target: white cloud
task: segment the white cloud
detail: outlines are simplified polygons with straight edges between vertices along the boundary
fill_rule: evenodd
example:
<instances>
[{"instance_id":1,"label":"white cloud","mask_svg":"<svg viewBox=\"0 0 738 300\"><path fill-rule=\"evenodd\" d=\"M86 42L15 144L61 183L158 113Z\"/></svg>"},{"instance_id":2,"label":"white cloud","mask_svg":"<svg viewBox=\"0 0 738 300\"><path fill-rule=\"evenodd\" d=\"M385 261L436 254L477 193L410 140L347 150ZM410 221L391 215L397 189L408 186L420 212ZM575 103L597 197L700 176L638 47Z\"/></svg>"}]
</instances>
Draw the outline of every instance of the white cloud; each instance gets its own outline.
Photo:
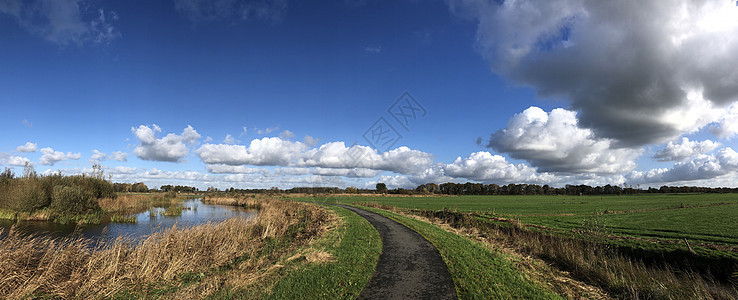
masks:
<instances>
[{"instance_id":1,"label":"white cloud","mask_svg":"<svg viewBox=\"0 0 738 300\"><path fill-rule=\"evenodd\" d=\"M384 152L380 154L376 150L366 146L354 145L347 148L343 142L331 142L322 145L318 148L307 151L297 161L298 166L334 168L364 168L378 170L390 171L402 174L414 174L419 173L432 165L433 161L433 155L425 152L410 149L404 146Z\"/></svg>"},{"instance_id":2,"label":"white cloud","mask_svg":"<svg viewBox=\"0 0 738 300\"><path fill-rule=\"evenodd\" d=\"M25 144L17 147L16 150L18 152L28 153L31 152L36 152L37 150L37 145L36 143L26 142Z\"/></svg>"},{"instance_id":3,"label":"white cloud","mask_svg":"<svg viewBox=\"0 0 738 300\"><path fill-rule=\"evenodd\" d=\"M488 146L499 152L507 153L513 158L525 160L542 172L591 173L613 174L632 170L636 165L634 160L642 151L625 148L612 148L612 140L595 137L591 129L579 128L576 113L558 108L548 113L537 107L530 107L509 120L506 128L493 133Z\"/></svg>"},{"instance_id":4,"label":"white cloud","mask_svg":"<svg viewBox=\"0 0 738 300\"><path fill-rule=\"evenodd\" d=\"M240 142L231 135L229 134L227 134L223 141L223 143L228 144L234 144Z\"/></svg>"},{"instance_id":5,"label":"white cloud","mask_svg":"<svg viewBox=\"0 0 738 300\"><path fill-rule=\"evenodd\" d=\"M671 169L661 168L643 172L635 171L627 176L628 182L632 184L639 183L677 183L717 178L731 174L735 174L738 169L738 154L732 148L723 148L715 155L699 155L691 160L676 163Z\"/></svg>"},{"instance_id":6,"label":"white cloud","mask_svg":"<svg viewBox=\"0 0 738 300\"><path fill-rule=\"evenodd\" d=\"M28 158L17 156L8 156L2 159L2 160L6 165L11 166L25 166L26 163L30 163L30 161Z\"/></svg>"},{"instance_id":7,"label":"white cloud","mask_svg":"<svg viewBox=\"0 0 738 300\"><path fill-rule=\"evenodd\" d=\"M206 167L207 171L211 173L218 173L241 174L249 174L261 172L261 169L248 167L244 166L238 166L223 164L207 164Z\"/></svg>"},{"instance_id":8,"label":"white cloud","mask_svg":"<svg viewBox=\"0 0 738 300\"><path fill-rule=\"evenodd\" d=\"M32 128L32 123L26 119L24 119L21 123L27 127L30 128Z\"/></svg>"},{"instance_id":9,"label":"white cloud","mask_svg":"<svg viewBox=\"0 0 738 300\"><path fill-rule=\"evenodd\" d=\"M433 163L433 155L424 152L403 147L380 153L370 147L357 145L346 147L343 142L331 142L312 149L306 144L299 142L294 142L276 137L252 140L248 147L241 145L205 144L198 149L197 153L206 164L246 165L304 167L327 168L353 170L355 171L334 171L338 173L343 172L358 177L364 177L370 173L361 169L384 171L390 171L402 174L414 174L422 172ZM319 171L325 173L329 171Z\"/></svg>"},{"instance_id":10,"label":"white cloud","mask_svg":"<svg viewBox=\"0 0 738 300\"><path fill-rule=\"evenodd\" d=\"M708 140L700 142L690 141L687 137L682 138L680 143L669 142L663 149L657 152L654 156L658 161L680 161L684 159L709 152L717 148L721 144Z\"/></svg>"},{"instance_id":11,"label":"white cloud","mask_svg":"<svg viewBox=\"0 0 738 300\"><path fill-rule=\"evenodd\" d=\"M112 174L134 174L139 170L135 167L131 167L117 166L113 168L108 171Z\"/></svg>"},{"instance_id":12,"label":"white cloud","mask_svg":"<svg viewBox=\"0 0 738 300\"><path fill-rule=\"evenodd\" d=\"M493 155L488 152L484 151L472 153L469 157L465 158L458 157L454 162L445 166L445 174L454 177L459 177L478 181L500 183L532 183L545 184L554 180L554 175L546 173L537 173L534 168L521 164L516 165L508 162L504 157L497 155Z\"/></svg>"},{"instance_id":13,"label":"white cloud","mask_svg":"<svg viewBox=\"0 0 738 300\"><path fill-rule=\"evenodd\" d=\"M738 133L738 104L733 103L735 104L731 105L709 129L712 133L721 138L730 138L734 136Z\"/></svg>"},{"instance_id":14,"label":"white cloud","mask_svg":"<svg viewBox=\"0 0 738 300\"><path fill-rule=\"evenodd\" d=\"M127 155L129 154L120 151L116 151L111 154L110 158L117 161L126 162L127 160Z\"/></svg>"},{"instance_id":15,"label":"white cloud","mask_svg":"<svg viewBox=\"0 0 738 300\"><path fill-rule=\"evenodd\" d=\"M251 165L259 165L286 166L306 148L304 144L297 142L286 141L276 137L251 140L249 147L241 145L207 144L201 146L196 152L206 164Z\"/></svg>"},{"instance_id":16,"label":"white cloud","mask_svg":"<svg viewBox=\"0 0 738 300\"><path fill-rule=\"evenodd\" d=\"M350 168L352 169L344 168L324 168L318 167L316 168L311 168L310 173L315 175L332 176L340 176L352 178L367 178L377 176L382 170L376 170L364 168Z\"/></svg>"},{"instance_id":17,"label":"white cloud","mask_svg":"<svg viewBox=\"0 0 738 300\"><path fill-rule=\"evenodd\" d=\"M141 144L135 148L133 152L138 157L144 160L175 162L181 162L189 152L187 145L193 146L197 140L201 137L189 124L180 135L171 133L160 139L156 139L156 135L162 131L160 127L153 123L152 127L141 125L137 128L131 128L131 131L135 134Z\"/></svg>"},{"instance_id":18,"label":"white cloud","mask_svg":"<svg viewBox=\"0 0 738 300\"><path fill-rule=\"evenodd\" d=\"M280 128L279 126L275 126L275 127L268 128L261 130L263 129L257 129L257 134L262 135L269 134L272 132L279 130Z\"/></svg>"},{"instance_id":19,"label":"white cloud","mask_svg":"<svg viewBox=\"0 0 738 300\"><path fill-rule=\"evenodd\" d=\"M26 30L33 34L40 36L48 41L61 45L75 44L80 45L87 43L98 44L108 44L121 35L112 23L119 19L114 11L106 11L101 8L94 9L89 3L84 3L80 0L63 0L47 1L37 0L33 1L7 0L0 3L0 12L11 16Z\"/></svg>"},{"instance_id":20,"label":"white cloud","mask_svg":"<svg viewBox=\"0 0 738 300\"><path fill-rule=\"evenodd\" d=\"M283 130L279 135L280 138L287 140L292 138L295 137L295 134L292 132L288 130Z\"/></svg>"},{"instance_id":21,"label":"white cloud","mask_svg":"<svg viewBox=\"0 0 738 300\"><path fill-rule=\"evenodd\" d=\"M81 157L81 153L77 153L67 152L66 154L62 152L53 150L52 148L47 147L40 150L43 154L38 163L45 165L53 165L57 162L65 160L79 160Z\"/></svg>"},{"instance_id":22,"label":"white cloud","mask_svg":"<svg viewBox=\"0 0 738 300\"><path fill-rule=\"evenodd\" d=\"M107 159L107 155L104 153L96 149L93 150L93 155L90 157L89 161L92 163L99 163Z\"/></svg>"},{"instance_id":23,"label":"white cloud","mask_svg":"<svg viewBox=\"0 0 738 300\"><path fill-rule=\"evenodd\" d=\"M587 1L573 0L523 1L450 0L448 4L453 12L478 22L476 47L489 61L494 71L516 84L533 87L541 97L571 100L571 109L579 112L579 127L591 128L596 137L611 139L617 146L634 147L671 140L692 132L720 119L724 109L738 100L738 50L738 12L733 1L704 1L682 0L656 1ZM718 135L732 135L738 127L726 124Z\"/></svg>"}]
</instances>

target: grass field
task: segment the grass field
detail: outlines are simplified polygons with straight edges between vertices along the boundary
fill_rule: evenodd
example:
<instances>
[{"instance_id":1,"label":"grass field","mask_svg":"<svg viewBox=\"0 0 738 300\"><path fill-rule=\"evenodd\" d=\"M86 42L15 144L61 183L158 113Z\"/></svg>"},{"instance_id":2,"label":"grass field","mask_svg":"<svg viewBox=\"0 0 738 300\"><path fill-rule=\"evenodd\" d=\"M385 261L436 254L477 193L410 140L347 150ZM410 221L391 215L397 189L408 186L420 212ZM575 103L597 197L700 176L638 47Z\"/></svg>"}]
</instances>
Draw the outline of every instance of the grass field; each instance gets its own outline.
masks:
<instances>
[{"instance_id":1,"label":"grass field","mask_svg":"<svg viewBox=\"0 0 738 300\"><path fill-rule=\"evenodd\" d=\"M613 298L688 299L694 298L733 299L738 295L736 290L738 258L738 228L735 217L738 207L737 194L684 194L674 195L652 194L632 196L452 196L426 197L388 197L360 195L320 196L322 202L349 204L382 208L388 210L369 209L393 218L422 234L438 248L449 268L460 296L473 298L480 295L507 298L523 294L537 298L561 296L577 298L598 298L599 292L586 296L591 287L602 289ZM551 273L562 272L563 277L542 277L530 282L529 274L541 274L541 270L531 273L532 265L552 266ZM549 289L563 279L581 282ZM525 273L527 280L515 279L520 272ZM297 200L315 201L316 197L305 197ZM525 264L525 257L538 263ZM476 241L485 241L487 250L483 247ZM512 255L500 255L499 248ZM684 244L684 238L688 239L690 246Z\"/></svg>"},{"instance_id":2,"label":"grass field","mask_svg":"<svg viewBox=\"0 0 738 300\"><path fill-rule=\"evenodd\" d=\"M681 241L684 237L696 244L703 243L738 247L738 194L644 194L628 196L459 196L419 197L328 197L325 201L344 203L374 202L399 208L437 210L449 209L454 211L473 212L488 218L499 217L518 220L526 224L538 225L565 231L581 229L585 223L595 217L604 223L604 229L615 235L671 242Z\"/></svg>"}]
</instances>

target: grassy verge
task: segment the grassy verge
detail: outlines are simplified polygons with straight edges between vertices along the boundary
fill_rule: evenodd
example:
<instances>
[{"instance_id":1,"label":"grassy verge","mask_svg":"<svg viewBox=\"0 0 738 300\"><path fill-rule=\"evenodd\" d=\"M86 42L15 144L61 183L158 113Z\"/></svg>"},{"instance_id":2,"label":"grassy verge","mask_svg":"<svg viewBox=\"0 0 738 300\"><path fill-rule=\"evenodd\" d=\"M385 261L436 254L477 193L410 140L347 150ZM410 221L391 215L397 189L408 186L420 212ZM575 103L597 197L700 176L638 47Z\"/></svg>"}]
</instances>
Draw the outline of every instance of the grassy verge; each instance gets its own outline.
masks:
<instances>
[{"instance_id":1,"label":"grassy verge","mask_svg":"<svg viewBox=\"0 0 738 300\"><path fill-rule=\"evenodd\" d=\"M362 208L391 218L418 232L436 246L445 261L453 279L459 297L465 299L473 298L500 299L518 298L523 299L560 299L559 296L533 283L521 273L514 269L503 253L493 253L482 244L459 235L445 231L437 226L384 210L367 207Z\"/></svg>"},{"instance_id":2,"label":"grassy verge","mask_svg":"<svg viewBox=\"0 0 738 300\"><path fill-rule=\"evenodd\" d=\"M343 219L343 224L323 241L316 243L315 247L332 254L335 259L335 263L312 265L298 271L291 273L277 284L272 293L266 298L282 299L286 298L297 299L352 298L357 297L371 277L382 249L381 240L378 233L369 222L354 213L340 207L328 206Z\"/></svg>"},{"instance_id":3,"label":"grassy verge","mask_svg":"<svg viewBox=\"0 0 738 300\"><path fill-rule=\"evenodd\" d=\"M326 206L341 219L336 228L323 237L279 263L284 266L279 272L276 278L253 285L241 290L220 291L217 298L270 299L356 299L373 274L377 260L381 252L381 241L377 231L363 218L341 207Z\"/></svg>"}]
</instances>

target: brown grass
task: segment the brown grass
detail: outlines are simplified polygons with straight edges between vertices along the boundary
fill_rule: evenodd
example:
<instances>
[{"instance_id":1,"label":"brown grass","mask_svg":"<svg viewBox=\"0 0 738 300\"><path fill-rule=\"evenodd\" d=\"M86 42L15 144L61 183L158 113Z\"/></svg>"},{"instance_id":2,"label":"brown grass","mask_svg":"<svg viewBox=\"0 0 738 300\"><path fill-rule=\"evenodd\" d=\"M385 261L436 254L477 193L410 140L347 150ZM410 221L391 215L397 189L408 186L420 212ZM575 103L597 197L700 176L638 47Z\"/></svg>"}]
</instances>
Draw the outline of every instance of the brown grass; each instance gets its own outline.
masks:
<instances>
[{"instance_id":1,"label":"brown grass","mask_svg":"<svg viewBox=\"0 0 738 300\"><path fill-rule=\"evenodd\" d=\"M21 298L43 296L70 298L91 298L110 297L123 292L136 297L149 297L162 294L176 298L201 298L228 289L247 286L276 268L274 262L296 247L307 243L325 231L326 211L316 206L285 201L263 201L257 202L261 208L256 219L233 218L223 222L207 224L185 229L174 227L152 235L141 241L119 238L111 244L93 247L91 241L83 238L54 239L42 237L25 237L12 230L0 244L0 298ZM226 269L229 276L222 275Z\"/></svg>"}]
</instances>

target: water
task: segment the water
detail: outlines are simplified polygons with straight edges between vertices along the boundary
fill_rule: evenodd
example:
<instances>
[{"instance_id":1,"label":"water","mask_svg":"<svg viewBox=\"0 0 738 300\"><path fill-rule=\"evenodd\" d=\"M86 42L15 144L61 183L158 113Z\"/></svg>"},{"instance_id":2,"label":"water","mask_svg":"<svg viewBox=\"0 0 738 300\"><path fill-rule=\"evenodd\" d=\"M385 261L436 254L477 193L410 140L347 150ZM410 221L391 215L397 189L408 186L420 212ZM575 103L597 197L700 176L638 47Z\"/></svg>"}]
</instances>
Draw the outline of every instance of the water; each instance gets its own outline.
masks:
<instances>
[{"instance_id":1,"label":"water","mask_svg":"<svg viewBox=\"0 0 738 300\"><path fill-rule=\"evenodd\" d=\"M175 224L179 228L190 227L211 221L216 222L235 217L249 218L256 216L257 211L240 207L205 204L198 198L186 200L182 204L183 208L181 216L163 216L164 208L157 207L135 215L138 223L110 223L97 225L93 224L81 226L79 233L85 237L105 241L113 240L119 236L127 236L136 239L143 238L155 232L170 228ZM21 221L16 224L15 230L36 235L55 237L66 237L74 235L76 224L61 224L39 221ZM0 228L4 230L4 234L13 225L13 221L0 220Z\"/></svg>"}]
</instances>

